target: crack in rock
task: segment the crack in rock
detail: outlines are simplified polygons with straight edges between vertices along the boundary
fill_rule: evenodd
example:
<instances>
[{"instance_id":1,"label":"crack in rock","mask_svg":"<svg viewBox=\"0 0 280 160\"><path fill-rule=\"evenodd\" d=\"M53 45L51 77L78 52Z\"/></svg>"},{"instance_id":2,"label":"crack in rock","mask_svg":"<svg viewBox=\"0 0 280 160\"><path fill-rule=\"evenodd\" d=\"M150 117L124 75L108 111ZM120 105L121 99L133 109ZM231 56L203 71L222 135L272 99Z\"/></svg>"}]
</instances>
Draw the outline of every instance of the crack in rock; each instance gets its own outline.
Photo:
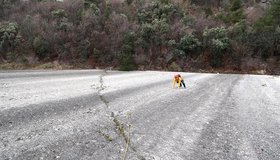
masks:
<instances>
[{"instance_id":1,"label":"crack in rock","mask_svg":"<svg viewBox=\"0 0 280 160\"><path fill-rule=\"evenodd\" d=\"M129 146L129 142L130 142L129 136L126 133L125 129L124 124L120 122L116 115L115 115L113 111L109 111L111 112L111 118L112 118L116 128L118 131L120 136L124 139L126 146L130 147ZM107 108L109 108L109 101L103 96L101 92L104 90L105 90L103 77L107 74L107 72L105 69L104 73L101 74L99 80L100 86L98 88L98 93L100 100L104 103ZM123 160L126 159L126 153L124 153Z\"/></svg>"}]
</instances>

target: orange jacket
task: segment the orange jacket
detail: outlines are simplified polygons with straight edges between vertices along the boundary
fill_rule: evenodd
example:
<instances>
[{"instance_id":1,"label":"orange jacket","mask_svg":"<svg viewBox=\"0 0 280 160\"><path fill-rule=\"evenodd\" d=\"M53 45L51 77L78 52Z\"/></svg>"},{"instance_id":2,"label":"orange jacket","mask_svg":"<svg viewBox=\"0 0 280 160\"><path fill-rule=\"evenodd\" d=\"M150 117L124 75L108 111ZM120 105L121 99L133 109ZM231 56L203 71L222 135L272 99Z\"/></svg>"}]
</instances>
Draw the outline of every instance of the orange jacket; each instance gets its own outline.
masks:
<instances>
[{"instance_id":1,"label":"orange jacket","mask_svg":"<svg viewBox=\"0 0 280 160\"><path fill-rule=\"evenodd\" d=\"M180 77L174 77L173 82L173 89L175 87L176 83L178 84L178 88L180 88L181 81L184 80Z\"/></svg>"}]
</instances>

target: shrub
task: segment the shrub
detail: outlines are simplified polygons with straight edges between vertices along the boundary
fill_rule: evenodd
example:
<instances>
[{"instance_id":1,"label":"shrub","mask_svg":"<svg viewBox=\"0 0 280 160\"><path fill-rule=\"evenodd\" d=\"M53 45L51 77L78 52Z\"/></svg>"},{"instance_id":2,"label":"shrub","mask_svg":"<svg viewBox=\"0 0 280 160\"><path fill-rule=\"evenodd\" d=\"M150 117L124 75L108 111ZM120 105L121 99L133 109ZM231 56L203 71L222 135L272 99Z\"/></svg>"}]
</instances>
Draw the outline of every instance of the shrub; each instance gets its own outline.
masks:
<instances>
[{"instance_id":1,"label":"shrub","mask_svg":"<svg viewBox=\"0 0 280 160\"><path fill-rule=\"evenodd\" d=\"M24 38L31 44L32 44L34 37L35 28L35 24L34 24L31 16L29 15L27 15L23 21L23 22L20 27L20 30L21 34L23 37Z\"/></svg>"},{"instance_id":2,"label":"shrub","mask_svg":"<svg viewBox=\"0 0 280 160\"><path fill-rule=\"evenodd\" d=\"M176 47L174 51L176 55L177 54L187 56L191 55L193 53L197 54L198 53L201 51L201 47L202 45L200 41L191 34L188 34L186 35L180 39L180 41L177 45L176 43ZM169 41L170 44L173 41Z\"/></svg>"},{"instance_id":3,"label":"shrub","mask_svg":"<svg viewBox=\"0 0 280 160\"><path fill-rule=\"evenodd\" d=\"M66 18L62 18L60 22L57 24L56 28L59 30L61 30L65 32L72 30L74 28L73 23L67 21L69 20Z\"/></svg>"},{"instance_id":4,"label":"shrub","mask_svg":"<svg viewBox=\"0 0 280 160\"><path fill-rule=\"evenodd\" d=\"M241 0L233 0L232 2L231 0L231 5L229 11L230 12L224 12L220 13L217 17L218 18L225 22L226 23L236 23L242 21L244 18L245 20L244 9L243 11Z\"/></svg>"},{"instance_id":5,"label":"shrub","mask_svg":"<svg viewBox=\"0 0 280 160\"><path fill-rule=\"evenodd\" d=\"M16 46L20 39L20 36L18 34L18 27L17 23L9 22L2 22L4 23L0 23L0 52L4 53L8 51L12 51Z\"/></svg>"},{"instance_id":6,"label":"shrub","mask_svg":"<svg viewBox=\"0 0 280 160\"><path fill-rule=\"evenodd\" d=\"M6 54L6 58L8 62L14 62L16 60L17 56L14 52L9 52Z\"/></svg>"},{"instance_id":7,"label":"shrub","mask_svg":"<svg viewBox=\"0 0 280 160\"><path fill-rule=\"evenodd\" d=\"M90 54L89 50L91 45L90 41L87 39L86 40L82 40L79 44L78 51L79 51L80 59L83 61L87 60L89 58Z\"/></svg>"},{"instance_id":8,"label":"shrub","mask_svg":"<svg viewBox=\"0 0 280 160\"><path fill-rule=\"evenodd\" d=\"M236 23L241 21L241 20L245 18L244 12L243 9L238 9L240 10L233 11L230 13L229 18L232 23Z\"/></svg>"},{"instance_id":9,"label":"shrub","mask_svg":"<svg viewBox=\"0 0 280 160\"><path fill-rule=\"evenodd\" d=\"M39 58L39 59L43 59L47 57L48 56L49 48L49 44L44 38L40 37L36 37L33 42L33 47L36 53Z\"/></svg>"},{"instance_id":10,"label":"shrub","mask_svg":"<svg viewBox=\"0 0 280 160\"><path fill-rule=\"evenodd\" d=\"M211 58L210 63L212 67L220 67L222 64L221 60L223 55L223 53L225 53L230 46L229 40L226 34L226 29L223 27L219 28L205 29L203 34L204 40L204 46L206 49L210 49L211 53Z\"/></svg>"},{"instance_id":11,"label":"shrub","mask_svg":"<svg viewBox=\"0 0 280 160\"><path fill-rule=\"evenodd\" d=\"M221 5L222 0L191 0L191 2L198 5L207 6L215 6L216 7Z\"/></svg>"},{"instance_id":12,"label":"shrub","mask_svg":"<svg viewBox=\"0 0 280 160\"><path fill-rule=\"evenodd\" d=\"M83 22L82 20L82 25L89 27L89 24L93 24L91 25L96 28L99 26L100 18L101 18L100 16L101 12L99 8L94 4L92 4L92 7L90 9L83 11L83 17L82 15Z\"/></svg>"},{"instance_id":13,"label":"shrub","mask_svg":"<svg viewBox=\"0 0 280 160\"><path fill-rule=\"evenodd\" d=\"M260 31L262 30L271 31L275 31L280 25L280 0L273 0L271 5L270 8L266 11L265 15L256 22L255 27L256 29Z\"/></svg>"},{"instance_id":14,"label":"shrub","mask_svg":"<svg viewBox=\"0 0 280 160\"><path fill-rule=\"evenodd\" d=\"M236 11L242 8L241 0L233 0L231 6L230 11Z\"/></svg>"},{"instance_id":15,"label":"shrub","mask_svg":"<svg viewBox=\"0 0 280 160\"><path fill-rule=\"evenodd\" d=\"M248 30L248 26L245 20L241 20L243 21L237 23L230 28L228 30L229 35L231 38L232 39L237 39L239 40L245 38L247 30Z\"/></svg>"},{"instance_id":16,"label":"shrub","mask_svg":"<svg viewBox=\"0 0 280 160\"><path fill-rule=\"evenodd\" d=\"M1 0L0 3L0 18L2 18L6 16L7 15L4 15L8 13L5 13L5 11L10 9L11 7L12 9L12 5L13 6L16 1L17 3L17 0Z\"/></svg>"},{"instance_id":17,"label":"shrub","mask_svg":"<svg viewBox=\"0 0 280 160\"><path fill-rule=\"evenodd\" d=\"M168 33L169 29L169 25L166 21L166 19L154 19L156 20L152 21L152 29L153 29L155 34L152 37L153 40L156 45L160 45L164 43L166 39L166 34Z\"/></svg>"},{"instance_id":18,"label":"shrub","mask_svg":"<svg viewBox=\"0 0 280 160\"><path fill-rule=\"evenodd\" d=\"M181 72L182 70L182 69L176 62L172 62L168 68L169 71L176 71Z\"/></svg>"},{"instance_id":19,"label":"shrub","mask_svg":"<svg viewBox=\"0 0 280 160\"><path fill-rule=\"evenodd\" d=\"M212 55L210 63L213 67L220 67L222 64L221 60L222 56L222 55L226 50L227 49L229 48L229 40L226 38L220 40L218 39L213 39L212 42L211 51Z\"/></svg>"},{"instance_id":20,"label":"shrub","mask_svg":"<svg viewBox=\"0 0 280 160\"><path fill-rule=\"evenodd\" d=\"M119 59L120 61L120 70L127 71L135 70L137 68L135 63L133 55L134 55L134 49L135 45L136 35L134 32L128 32L125 36L123 41L123 45L121 51Z\"/></svg>"},{"instance_id":21,"label":"shrub","mask_svg":"<svg viewBox=\"0 0 280 160\"><path fill-rule=\"evenodd\" d=\"M98 5L100 2L100 0L84 0L84 6L87 10L92 4Z\"/></svg>"},{"instance_id":22,"label":"shrub","mask_svg":"<svg viewBox=\"0 0 280 160\"><path fill-rule=\"evenodd\" d=\"M137 69L134 59L133 55L129 54L125 54L121 56L120 61L120 70L125 71L129 71Z\"/></svg>"},{"instance_id":23,"label":"shrub","mask_svg":"<svg viewBox=\"0 0 280 160\"><path fill-rule=\"evenodd\" d=\"M15 44L18 32L18 27L17 23L9 22L3 22L5 23L0 23L0 47L3 49L1 50L9 49L7 48L11 47L15 46Z\"/></svg>"},{"instance_id":24,"label":"shrub","mask_svg":"<svg viewBox=\"0 0 280 160\"><path fill-rule=\"evenodd\" d=\"M56 9L58 10L53 10L51 13L54 18L60 18L58 19L63 18L67 16L65 10L61 9Z\"/></svg>"},{"instance_id":25,"label":"shrub","mask_svg":"<svg viewBox=\"0 0 280 160\"><path fill-rule=\"evenodd\" d=\"M206 13L206 17L212 16L213 14L213 12L211 8L209 7L205 7L203 8L205 15Z\"/></svg>"},{"instance_id":26,"label":"shrub","mask_svg":"<svg viewBox=\"0 0 280 160\"><path fill-rule=\"evenodd\" d=\"M104 15L105 20L109 19L112 13L112 9L108 1L105 1Z\"/></svg>"},{"instance_id":27,"label":"shrub","mask_svg":"<svg viewBox=\"0 0 280 160\"><path fill-rule=\"evenodd\" d=\"M195 51L195 52L199 51L201 46L201 42L196 38L195 37L195 36L191 34L189 34L185 35L185 36L181 38L179 46L179 48L185 51L186 53L189 52Z\"/></svg>"},{"instance_id":28,"label":"shrub","mask_svg":"<svg viewBox=\"0 0 280 160\"><path fill-rule=\"evenodd\" d=\"M154 1L148 6L139 10L137 14L138 20L138 22L142 24L145 23L150 23L155 19L167 19L165 20L169 23L172 20L175 15L179 15L181 17L183 16L182 12L179 8L172 4L170 0L157 0L155 1Z\"/></svg>"},{"instance_id":29,"label":"shrub","mask_svg":"<svg viewBox=\"0 0 280 160\"><path fill-rule=\"evenodd\" d=\"M184 15L184 16L181 21L182 21L183 24L187 26L193 26L195 22L195 18L189 15Z\"/></svg>"},{"instance_id":30,"label":"shrub","mask_svg":"<svg viewBox=\"0 0 280 160\"><path fill-rule=\"evenodd\" d=\"M101 13L100 9L98 8L96 4L92 3L90 6L90 9L94 15L99 16Z\"/></svg>"},{"instance_id":31,"label":"shrub","mask_svg":"<svg viewBox=\"0 0 280 160\"><path fill-rule=\"evenodd\" d=\"M257 57L261 57L264 59L266 59L271 56L280 56L280 33L270 31L262 31L264 32L260 32L252 33L248 34L243 42L248 46L249 46L252 53L253 53L252 56Z\"/></svg>"},{"instance_id":32,"label":"shrub","mask_svg":"<svg viewBox=\"0 0 280 160\"><path fill-rule=\"evenodd\" d=\"M129 5L131 5L133 1L134 0L125 0L125 2Z\"/></svg>"},{"instance_id":33,"label":"shrub","mask_svg":"<svg viewBox=\"0 0 280 160\"><path fill-rule=\"evenodd\" d=\"M150 23L146 23L142 25L141 38L142 36L143 40L150 44L154 44L158 46L165 43L166 39L166 36L169 30L169 25L166 21L166 19L155 19Z\"/></svg>"},{"instance_id":34,"label":"shrub","mask_svg":"<svg viewBox=\"0 0 280 160\"><path fill-rule=\"evenodd\" d=\"M223 27L216 27L218 28L213 28L209 29L207 28L203 31L204 45L206 46L210 45L213 39L222 39L226 37L226 29Z\"/></svg>"}]
</instances>

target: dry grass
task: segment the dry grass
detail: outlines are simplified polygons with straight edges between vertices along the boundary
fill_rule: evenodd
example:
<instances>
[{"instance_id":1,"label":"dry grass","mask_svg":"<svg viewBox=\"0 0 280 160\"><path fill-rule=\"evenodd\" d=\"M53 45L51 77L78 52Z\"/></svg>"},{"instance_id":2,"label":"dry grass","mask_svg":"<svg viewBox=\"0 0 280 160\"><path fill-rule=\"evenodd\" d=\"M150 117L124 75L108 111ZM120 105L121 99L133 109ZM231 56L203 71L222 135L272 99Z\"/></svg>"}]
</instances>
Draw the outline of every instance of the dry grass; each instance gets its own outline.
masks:
<instances>
[{"instance_id":1,"label":"dry grass","mask_svg":"<svg viewBox=\"0 0 280 160\"><path fill-rule=\"evenodd\" d=\"M12 62L14 63L4 63L0 64L0 70L16 70L33 69L51 69L55 70L70 69L81 68L85 68L83 67L79 67L71 65L65 64L52 63L52 62L40 64L28 64L20 63L16 63Z\"/></svg>"},{"instance_id":2,"label":"dry grass","mask_svg":"<svg viewBox=\"0 0 280 160\"><path fill-rule=\"evenodd\" d=\"M26 64L14 63L2 63L4 64L0 64L0 70L20 70L29 68L30 67Z\"/></svg>"}]
</instances>

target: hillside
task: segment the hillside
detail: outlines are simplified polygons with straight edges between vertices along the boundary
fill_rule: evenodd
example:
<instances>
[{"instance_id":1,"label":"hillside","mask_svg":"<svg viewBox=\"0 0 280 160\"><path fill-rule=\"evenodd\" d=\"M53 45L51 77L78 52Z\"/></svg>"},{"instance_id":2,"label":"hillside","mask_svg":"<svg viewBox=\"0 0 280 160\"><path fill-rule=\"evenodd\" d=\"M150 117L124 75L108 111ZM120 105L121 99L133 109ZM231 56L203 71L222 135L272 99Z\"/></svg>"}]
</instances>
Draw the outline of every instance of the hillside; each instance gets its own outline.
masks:
<instances>
[{"instance_id":1,"label":"hillside","mask_svg":"<svg viewBox=\"0 0 280 160\"><path fill-rule=\"evenodd\" d=\"M40 0L1 0L0 5L0 69L45 68L54 68L58 69L69 68L110 68L122 70L159 70L180 71L218 72L271 74L280 74L280 0L228 0L224 1L220 0L112 0L105 1L101 0L66 0L62 1Z\"/></svg>"}]
</instances>

